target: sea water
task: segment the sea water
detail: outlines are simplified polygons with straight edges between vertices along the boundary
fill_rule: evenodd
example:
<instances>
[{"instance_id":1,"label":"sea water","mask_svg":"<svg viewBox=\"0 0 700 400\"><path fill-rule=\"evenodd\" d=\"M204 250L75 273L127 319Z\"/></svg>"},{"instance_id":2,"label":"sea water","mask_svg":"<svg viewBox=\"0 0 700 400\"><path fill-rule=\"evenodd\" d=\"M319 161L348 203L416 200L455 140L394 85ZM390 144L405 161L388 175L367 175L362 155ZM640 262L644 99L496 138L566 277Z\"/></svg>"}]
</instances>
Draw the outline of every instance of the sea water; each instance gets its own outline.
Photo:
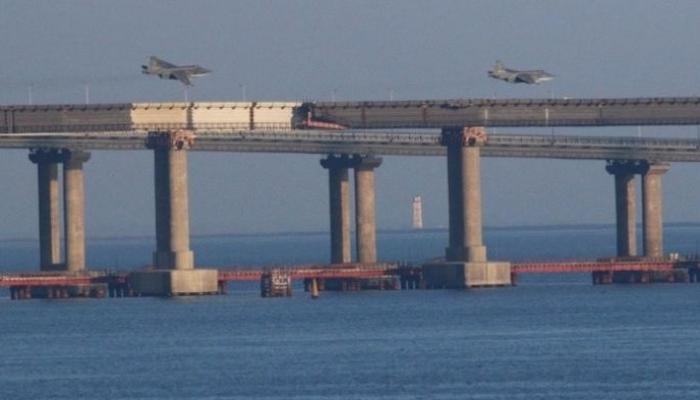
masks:
<instances>
[{"instance_id":1,"label":"sea water","mask_svg":"<svg viewBox=\"0 0 700 400\"><path fill-rule=\"evenodd\" d=\"M228 295L171 299L131 298L9 301L6 290L0 293L0 399L75 398L146 399L644 399L700 399L700 351L696 343L700 332L700 284L592 285L590 274L531 275L520 279L518 287L459 291L324 292L314 301L296 284L293 298L261 298L256 283L233 284ZM323 234L288 234L280 235L195 237L192 244L199 265L221 266L279 265L324 262L328 259L328 236ZM614 231L611 227L486 230L490 258L520 261L588 259L614 254ZM386 260L418 261L441 255L448 237L445 231L379 233L378 242L379 256ZM152 239L116 239L88 241L88 264L113 269L131 269L147 264L154 246ZM0 241L0 270L33 269L38 262L36 243L28 241ZM697 252L700 227L667 227L665 249L685 254Z\"/></svg>"}]
</instances>

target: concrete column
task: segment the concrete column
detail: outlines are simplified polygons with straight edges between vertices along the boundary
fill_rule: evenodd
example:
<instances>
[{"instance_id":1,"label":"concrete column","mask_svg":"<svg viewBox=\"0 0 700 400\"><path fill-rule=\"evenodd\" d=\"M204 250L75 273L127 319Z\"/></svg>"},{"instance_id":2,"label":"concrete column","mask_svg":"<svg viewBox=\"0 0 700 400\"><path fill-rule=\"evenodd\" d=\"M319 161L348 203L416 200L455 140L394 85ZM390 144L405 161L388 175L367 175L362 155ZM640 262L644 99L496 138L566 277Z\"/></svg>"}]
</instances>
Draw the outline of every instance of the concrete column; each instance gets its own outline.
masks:
<instances>
[{"instance_id":1,"label":"concrete column","mask_svg":"<svg viewBox=\"0 0 700 400\"><path fill-rule=\"evenodd\" d=\"M171 150L168 153L169 170L170 200L170 249L174 254L175 258L173 266L174 269L190 269L194 267L193 253L190 249L189 224L188 185L188 175L187 152L183 150Z\"/></svg>"},{"instance_id":2,"label":"concrete column","mask_svg":"<svg viewBox=\"0 0 700 400\"><path fill-rule=\"evenodd\" d=\"M460 288L498 286L508 286L512 283L510 262L487 262L487 255L482 236L482 218L480 172L480 148L488 141L484 127L466 127L464 128L444 128L442 132L441 144L447 148L447 154L450 238L449 245L446 249L446 262L428 263L422 267L422 277L427 288Z\"/></svg>"},{"instance_id":3,"label":"concrete column","mask_svg":"<svg viewBox=\"0 0 700 400\"><path fill-rule=\"evenodd\" d=\"M150 132L147 139L147 147L154 151L154 177L156 224L156 248L153 255L154 270L131 272L129 279L133 290L141 295L165 296L211 294L220 293L217 269L194 269L194 253L190 250L189 223L187 151L193 144L195 139L194 132L187 130Z\"/></svg>"},{"instance_id":4,"label":"concrete column","mask_svg":"<svg viewBox=\"0 0 700 400\"><path fill-rule=\"evenodd\" d=\"M616 227L617 247L617 256L622 257L637 256L636 231L636 193L634 179L635 174L642 174L642 169L638 161L610 161L606 167L606 171L614 176L615 182Z\"/></svg>"},{"instance_id":5,"label":"concrete column","mask_svg":"<svg viewBox=\"0 0 700 400\"><path fill-rule=\"evenodd\" d=\"M647 163L642 179L643 205L643 225L644 255L647 257L663 257L663 228L662 215L663 211L662 192L662 175L667 172L670 167L668 163Z\"/></svg>"},{"instance_id":6,"label":"concrete column","mask_svg":"<svg viewBox=\"0 0 700 400\"><path fill-rule=\"evenodd\" d=\"M154 254L154 265L159 268L161 264L167 265L170 245L170 222L169 217L171 213L170 208L169 183L168 177L169 173L169 166L168 157L169 149L166 147L157 147L153 149L154 155L154 177L155 211L156 235L156 250ZM159 254L164 255L159 258Z\"/></svg>"},{"instance_id":7,"label":"concrete column","mask_svg":"<svg viewBox=\"0 0 700 400\"><path fill-rule=\"evenodd\" d=\"M81 271L85 269L85 242L84 209L85 205L84 196L84 183L83 164L90 159L90 153L81 151L65 150L63 163L64 203L64 224L65 246L65 271Z\"/></svg>"},{"instance_id":8,"label":"concrete column","mask_svg":"<svg viewBox=\"0 0 700 400\"><path fill-rule=\"evenodd\" d=\"M153 256L154 270L132 272L129 277L133 290L141 295L165 296L211 294L220 293L217 269L194 269L194 253L190 250L189 225L187 150L194 144L195 134L187 129L178 131L150 132L147 139L147 146L154 151L154 176L156 219L156 249Z\"/></svg>"},{"instance_id":9,"label":"concrete column","mask_svg":"<svg viewBox=\"0 0 700 400\"><path fill-rule=\"evenodd\" d=\"M373 263L377 262L376 239L375 198L375 188L374 169L381 165L382 159L370 156L369 157L353 156L355 177L356 233L357 259L358 263Z\"/></svg>"},{"instance_id":10,"label":"concrete column","mask_svg":"<svg viewBox=\"0 0 700 400\"><path fill-rule=\"evenodd\" d=\"M462 216L465 233L463 247L468 250L466 260L472 262L482 262L486 261L486 249L483 245L482 236L482 216L480 174L480 147L476 146L470 146L461 148L462 168L462 198L464 203Z\"/></svg>"},{"instance_id":11,"label":"concrete column","mask_svg":"<svg viewBox=\"0 0 700 400\"><path fill-rule=\"evenodd\" d=\"M351 165L350 160L348 156L330 156L320 161L322 167L328 169L329 173L329 196L330 218L331 254L331 263L334 264L351 262L350 218L349 178L348 169Z\"/></svg>"},{"instance_id":12,"label":"concrete column","mask_svg":"<svg viewBox=\"0 0 700 400\"><path fill-rule=\"evenodd\" d=\"M457 259L461 260L462 248L464 240L463 218L462 185L461 179L462 167L461 168L462 158L461 156L462 146L458 145L447 146L447 166L448 188L448 207L449 229L449 245L446 250L447 260L450 261Z\"/></svg>"},{"instance_id":13,"label":"concrete column","mask_svg":"<svg viewBox=\"0 0 700 400\"><path fill-rule=\"evenodd\" d=\"M62 155L56 150L45 150L35 149L29 154L29 158L33 163L37 164L39 217L40 265L40 271L53 270L60 268L60 229L58 163L62 161Z\"/></svg>"},{"instance_id":14,"label":"concrete column","mask_svg":"<svg viewBox=\"0 0 700 400\"><path fill-rule=\"evenodd\" d=\"M190 249L189 226L187 152L193 140L193 135L186 131L154 133L149 137L149 147L154 150L154 175L156 219L156 251L154 255L154 264L157 269L164 269L185 270L194 268L194 255Z\"/></svg>"},{"instance_id":15,"label":"concrete column","mask_svg":"<svg viewBox=\"0 0 700 400\"><path fill-rule=\"evenodd\" d=\"M485 132L483 128L456 128L443 129L442 142L447 148L447 153L450 239L446 254L447 261L486 262L486 249L482 241L482 222L480 176L480 147L485 139Z\"/></svg>"}]
</instances>

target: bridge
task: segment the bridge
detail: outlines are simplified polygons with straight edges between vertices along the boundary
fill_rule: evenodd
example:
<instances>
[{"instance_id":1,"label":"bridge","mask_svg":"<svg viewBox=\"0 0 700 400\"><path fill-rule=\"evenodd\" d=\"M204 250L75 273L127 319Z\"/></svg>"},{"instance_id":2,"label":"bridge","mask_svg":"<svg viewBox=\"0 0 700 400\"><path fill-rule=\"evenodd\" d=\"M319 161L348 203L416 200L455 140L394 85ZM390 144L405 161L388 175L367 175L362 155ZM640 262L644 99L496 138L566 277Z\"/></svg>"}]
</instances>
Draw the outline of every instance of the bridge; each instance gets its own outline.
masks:
<instances>
[{"instance_id":1,"label":"bridge","mask_svg":"<svg viewBox=\"0 0 700 400\"><path fill-rule=\"evenodd\" d=\"M488 127L618 126L633 125L700 125L700 97L677 98L597 99L473 99L373 102L262 102L128 103L118 104L9 106L0 107L0 148L29 149L29 159L37 165L38 182L41 271L85 271L83 173L91 150L148 150L154 153L156 244L153 260L154 271L135 273L133 283L144 294L185 294L217 291L218 271L195 267L194 255L189 246L187 155L189 151L272 152L322 154L321 166L329 171L331 263L335 265L353 262L350 246L349 171L354 171L356 206L355 216L356 246L355 263L370 264L377 262L375 210L374 170L382 164L381 155L443 156L447 158L450 238L443 262L424 266L423 273L433 286L460 287L510 284L511 264L488 260L482 239L480 179L480 157L514 157L607 160L606 171L615 177L618 257L663 257L662 177L671 162L700 162L700 140L690 139L488 134ZM643 254L637 254L634 176L642 176ZM63 260L61 254L58 173L60 164L63 172L64 223Z\"/></svg>"},{"instance_id":2,"label":"bridge","mask_svg":"<svg viewBox=\"0 0 700 400\"><path fill-rule=\"evenodd\" d=\"M605 126L644 125L700 125L700 97L664 97L658 98L544 99L460 99L405 101L324 102L216 102L85 104L0 106L0 133L118 131L180 129L229 131L233 130L321 128L354 129L442 128L472 126L495 127Z\"/></svg>"}]
</instances>

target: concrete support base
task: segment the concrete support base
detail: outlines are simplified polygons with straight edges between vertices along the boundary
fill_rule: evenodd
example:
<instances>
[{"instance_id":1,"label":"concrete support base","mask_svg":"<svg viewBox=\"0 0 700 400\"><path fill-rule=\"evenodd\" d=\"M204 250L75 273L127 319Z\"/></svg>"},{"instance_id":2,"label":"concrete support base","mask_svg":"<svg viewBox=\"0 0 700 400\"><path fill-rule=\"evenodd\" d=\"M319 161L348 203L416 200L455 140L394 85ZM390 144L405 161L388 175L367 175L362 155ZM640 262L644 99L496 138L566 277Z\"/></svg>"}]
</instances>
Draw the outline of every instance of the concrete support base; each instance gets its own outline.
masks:
<instances>
[{"instance_id":1,"label":"concrete support base","mask_svg":"<svg viewBox=\"0 0 700 400\"><path fill-rule=\"evenodd\" d=\"M218 270L195 269L190 270L157 270L133 272L129 275L129 281L133 289L141 295L148 296L169 296L190 295L217 294L219 290L218 285Z\"/></svg>"},{"instance_id":2,"label":"concrete support base","mask_svg":"<svg viewBox=\"0 0 700 400\"><path fill-rule=\"evenodd\" d=\"M423 278L427 289L461 289L475 287L506 286L512 286L511 275L511 264L507 262L445 262L439 263L423 265Z\"/></svg>"}]
</instances>

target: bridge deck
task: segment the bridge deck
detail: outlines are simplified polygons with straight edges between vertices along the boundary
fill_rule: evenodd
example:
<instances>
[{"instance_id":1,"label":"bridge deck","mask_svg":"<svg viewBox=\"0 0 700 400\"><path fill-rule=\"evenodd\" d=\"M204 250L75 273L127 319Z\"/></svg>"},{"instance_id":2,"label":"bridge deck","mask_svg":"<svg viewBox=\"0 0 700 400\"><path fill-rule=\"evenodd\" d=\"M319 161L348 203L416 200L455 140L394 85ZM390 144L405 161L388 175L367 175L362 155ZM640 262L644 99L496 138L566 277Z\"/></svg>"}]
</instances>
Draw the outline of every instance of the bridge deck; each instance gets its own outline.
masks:
<instances>
[{"instance_id":1,"label":"bridge deck","mask_svg":"<svg viewBox=\"0 0 700 400\"><path fill-rule=\"evenodd\" d=\"M437 132L415 131L406 132L388 131L294 131L293 135L287 131L258 131L198 132L193 151L259 152L268 153L345 154L407 155L412 156L445 156L445 148L440 145L440 136ZM501 157L621 160L637 159L642 160L700 162L700 140L694 139L538 135L519 135L491 134L483 148L482 154L487 157ZM65 148L91 150L146 150L146 134L134 132L87 132L78 134L53 133L37 134L0 134L0 148L26 149L31 148Z\"/></svg>"},{"instance_id":2,"label":"bridge deck","mask_svg":"<svg viewBox=\"0 0 700 400\"><path fill-rule=\"evenodd\" d=\"M439 128L449 126L523 127L532 126L605 126L628 125L692 125L700 123L700 97L666 97L656 98L545 99L541 98L523 99L462 99L414 101L319 102L308 105L314 119L337 124L350 128Z\"/></svg>"},{"instance_id":3,"label":"bridge deck","mask_svg":"<svg viewBox=\"0 0 700 400\"><path fill-rule=\"evenodd\" d=\"M207 102L94 104L16 105L0 107L0 132L85 132L89 131L187 129L199 130L220 127L243 129L262 129L284 128L289 130L322 124L364 129L419 128L437 128L459 126L516 127L651 125L700 125L700 97L660 97L656 98L546 99L541 98L519 99L465 99L343 102Z\"/></svg>"},{"instance_id":4,"label":"bridge deck","mask_svg":"<svg viewBox=\"0 0 700 400\"><path fill-rule=\"evenodd\" d=\"M198 137L194 150L211 151L329 154L360 154L440 156L445 154L437 132L426 130L452 126L525 127L644 125L700 125L700 97L667 97L662 98L578 99L472 99L366 102L221 102L100 104L84 105L68 104L0 107L0 148L66 148L96 150L124 150L145 149L147 132L183 129L193 130ZM700 139L648 139L624 137L602 137L535 135L502 135L492 134L483 150L483 156L577 159L642 159L660 161L700 161Z\"/></svg>"}]
</instances>

